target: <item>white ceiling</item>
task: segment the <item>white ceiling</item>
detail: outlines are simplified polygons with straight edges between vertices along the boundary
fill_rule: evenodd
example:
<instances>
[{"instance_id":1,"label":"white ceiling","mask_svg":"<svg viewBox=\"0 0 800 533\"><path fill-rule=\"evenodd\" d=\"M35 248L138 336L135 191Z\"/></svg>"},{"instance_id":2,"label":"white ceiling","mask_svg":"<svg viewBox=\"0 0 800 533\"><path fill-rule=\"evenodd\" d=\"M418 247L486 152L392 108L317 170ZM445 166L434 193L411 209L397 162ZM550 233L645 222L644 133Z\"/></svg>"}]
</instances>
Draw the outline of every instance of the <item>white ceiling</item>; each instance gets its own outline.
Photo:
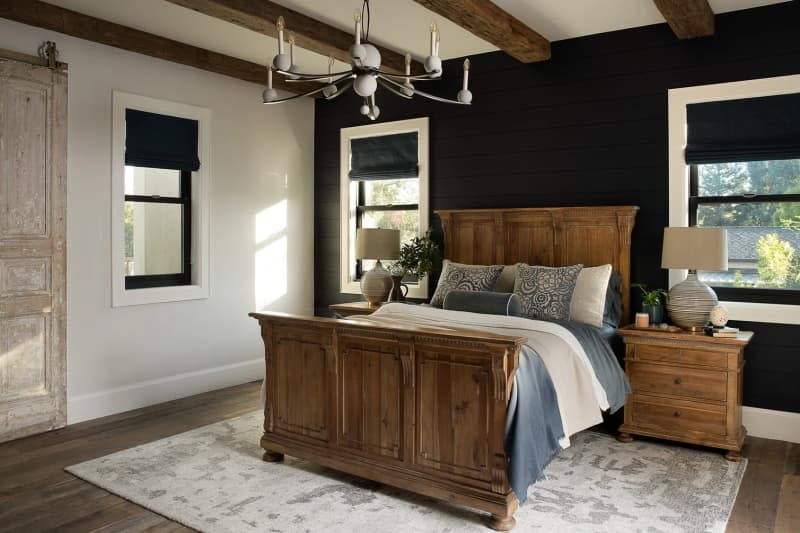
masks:
<instances>
[{"instance_id":1,"label":"white ceiling","mask_svg":"<svg viewBox=\"0 0 800 533\"><path fill-rule=\"evenodd\" d=\"M276 40L173 4L163 0L45 0L50 3L103 19L253 62L266 64L276 52ZM665 22L651 0L492 0L498 5L552 41ZM441 32L441 56L446 59L493 51L497 48L410 0L371 0L371 40L401 52L409 51L418 59L427 55L430 22L435 21ZM360 10L361 0L275 0L276 2L348 31L352 31L354 11ZM786 0L708 0L714 12L720 13L777 3ZM325 71L327 64L325 57L299 49L296 61L304 71ZM291 30L291 20L287 19L287 27Z\"/></svg>"}]
</instances>

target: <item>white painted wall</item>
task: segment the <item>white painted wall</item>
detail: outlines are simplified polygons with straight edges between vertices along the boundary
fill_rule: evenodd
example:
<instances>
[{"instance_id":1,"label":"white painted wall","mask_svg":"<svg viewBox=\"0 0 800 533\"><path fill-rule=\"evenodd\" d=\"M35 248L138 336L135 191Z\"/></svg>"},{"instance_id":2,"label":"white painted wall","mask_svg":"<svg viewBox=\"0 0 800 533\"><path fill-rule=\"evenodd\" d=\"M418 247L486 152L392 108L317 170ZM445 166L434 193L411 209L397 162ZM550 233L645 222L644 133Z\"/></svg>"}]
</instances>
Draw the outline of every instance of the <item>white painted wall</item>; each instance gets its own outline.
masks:
<instances>
[{"instance_id":1,"label":"white painted wall","mask_svg":"<svg viewBox=\"0 0 800 533\"><path fill-rule=\"evenodd\" d=\"M68 315L67 337L69 424L75 422L260 378L263 374L263 348L256 322L246 314L259 308L313 314L313 101L304 98L281 106L261 106L260 86L0 19L0 48L32 54L45 39L57 42L61 60L69 64L68 177ZM111 119L113 89L208 108L212 113L212 162L210 211L211 295L209 299L112 308L110 271Z\"/></svg>"}]
</instances>

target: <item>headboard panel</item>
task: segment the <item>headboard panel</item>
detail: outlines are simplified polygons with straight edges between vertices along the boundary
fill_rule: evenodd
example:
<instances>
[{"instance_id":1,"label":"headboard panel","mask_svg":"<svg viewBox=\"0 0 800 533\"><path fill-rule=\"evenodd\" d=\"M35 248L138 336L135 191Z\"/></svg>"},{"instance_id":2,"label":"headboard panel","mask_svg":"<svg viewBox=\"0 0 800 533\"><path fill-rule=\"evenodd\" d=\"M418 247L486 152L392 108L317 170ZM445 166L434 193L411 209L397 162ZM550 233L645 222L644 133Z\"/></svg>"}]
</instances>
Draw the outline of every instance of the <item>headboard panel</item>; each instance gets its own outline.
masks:
<instances>
[{"instance_id":1,"label":"headboard panel","mask_svg":"<svg viewBox=\"0 0 800 533\"><path fill-rule=\"evenodd\" d=\"M562 266L580 263L587 267L610 263L622 278L623 320L630 319L630 259L631 235L638 206L593 206L586 207L439 210L435 212L440 216L444 233L444 256L455 262L474 264L511 264L522 262L533 265Z\"/></svg>"}]
</instances>

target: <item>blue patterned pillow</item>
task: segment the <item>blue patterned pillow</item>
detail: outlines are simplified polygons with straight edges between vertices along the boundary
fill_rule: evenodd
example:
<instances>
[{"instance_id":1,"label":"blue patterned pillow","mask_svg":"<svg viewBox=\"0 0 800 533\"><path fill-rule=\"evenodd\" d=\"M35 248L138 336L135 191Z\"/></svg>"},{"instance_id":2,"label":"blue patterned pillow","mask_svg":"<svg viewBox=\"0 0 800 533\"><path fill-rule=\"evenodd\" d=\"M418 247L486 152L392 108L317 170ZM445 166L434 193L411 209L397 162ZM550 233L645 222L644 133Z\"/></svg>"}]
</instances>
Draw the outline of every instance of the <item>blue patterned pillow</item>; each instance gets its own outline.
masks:
<instances>
[{"instance_id":1,"label":"blue patterned pillow","mask_svg":"<svg viewBox=\"0 0 800 533\"><path fill-rule=\"evenodd\" d=\"M483 291L492 291L500 274L504 267L500 265L485 266L481 265L469 265L451 262L444 259L442 273L430 304L435 307L442 307L445 297L450 290Z\"/></svg>"},{"instance_id":2,"label":"blue patterned pillow","mask_svg":"<svg viewBox=\"0 0 800 533\"><path fill-rule=\"evenodd\" d=\"M581 264L564 267L531 266L523 264L518 264L514 288L514 293L520 297L523 316L534 319L569 319L571 300L578 276L583 266Z\"/></svg>"}]
</instances>

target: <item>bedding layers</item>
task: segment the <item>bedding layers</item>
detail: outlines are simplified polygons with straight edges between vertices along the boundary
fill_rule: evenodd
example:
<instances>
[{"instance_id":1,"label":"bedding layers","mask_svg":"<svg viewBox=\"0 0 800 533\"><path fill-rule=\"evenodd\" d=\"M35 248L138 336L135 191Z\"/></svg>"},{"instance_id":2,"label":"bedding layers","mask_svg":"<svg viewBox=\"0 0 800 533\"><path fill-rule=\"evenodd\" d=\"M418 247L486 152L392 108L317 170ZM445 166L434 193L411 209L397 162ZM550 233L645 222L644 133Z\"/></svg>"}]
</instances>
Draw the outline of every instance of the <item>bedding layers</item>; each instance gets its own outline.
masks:
<instances>
[{"instance_id":1,"label":"bedding layers","mask_svg":"<svg viewBox=\"0 0 800 533\"><path fill-rule=\"evenodd\" d=\"M374 313L356 319L383 325L401 325L434 327L444 329L479 330L498 334L525 337L527 341L520 355L520 363L514 380L506 423L505 446L509 459L509 481L520 502L524 501L528 486L540 478L544 467L558 450L569 446L569 436L601 422L601 410L609 409L613 412L623 405L630 388L612 350L597 328L567 321L552 322L513 317L444 310L425 306L401 304L385 304Z\"/></svg>"}]
</instances>

